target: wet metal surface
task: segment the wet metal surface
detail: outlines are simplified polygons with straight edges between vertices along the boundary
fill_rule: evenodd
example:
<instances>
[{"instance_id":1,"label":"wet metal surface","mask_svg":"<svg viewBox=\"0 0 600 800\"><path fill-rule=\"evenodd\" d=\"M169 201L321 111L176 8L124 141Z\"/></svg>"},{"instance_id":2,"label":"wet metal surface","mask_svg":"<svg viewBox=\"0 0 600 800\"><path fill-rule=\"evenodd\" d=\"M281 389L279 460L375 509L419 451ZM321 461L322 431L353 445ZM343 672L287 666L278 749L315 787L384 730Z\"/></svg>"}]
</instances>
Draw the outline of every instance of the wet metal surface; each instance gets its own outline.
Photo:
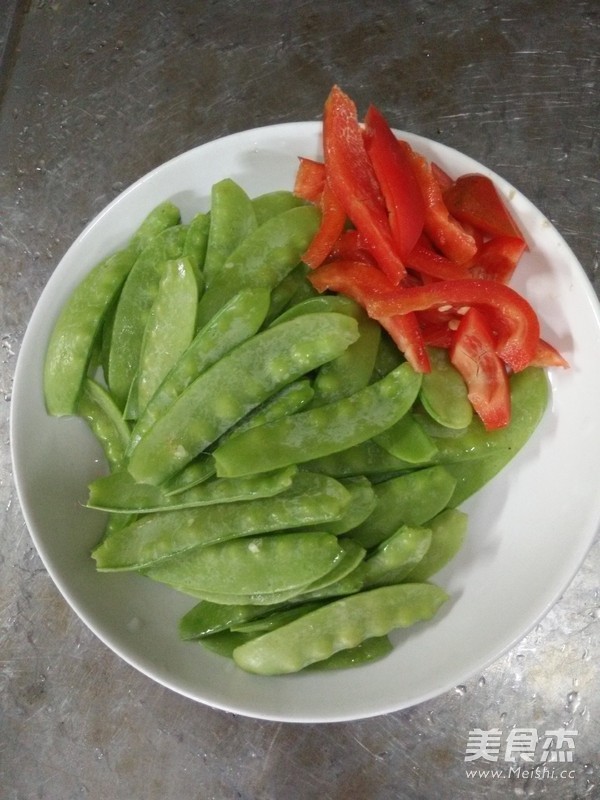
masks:
<instances>
[{"instance_id":1,"label":"wet metal surface","mask_svg":"<svg viewBox=\"0 0 600 800\"><path fill-rule=\"evenodd\" d=\"M0 799L5 800L168 800L280 800L396 800L523 797L566 798L600 797L600 548L595 544L568 590L540 624L501 659L441 697L405 711L352 724L290 725L245 719L200 706L158 686L113 655L74 615L48 577L32 545L15 495L7 436L12 378L20 343L37 299L57 263L84 225L129 184L168 158L227 133L277 122L320 118L323 100L336 81L364 108L374 101L396 126L439 140L482 161L516 186L544 212L566 238L599 293L598 251L600 246L599 96L600 6L596 0L560 0L349 2L135 0L4 0L0 5L0 317L0 508ZM506 742L533 729L542 737L556 729L578 731L564 762L533 763L540 771L511 771L505 756ZM496 759L465 761L470 734L477 728L502 738Z\"/></svg>"}]
</instances>

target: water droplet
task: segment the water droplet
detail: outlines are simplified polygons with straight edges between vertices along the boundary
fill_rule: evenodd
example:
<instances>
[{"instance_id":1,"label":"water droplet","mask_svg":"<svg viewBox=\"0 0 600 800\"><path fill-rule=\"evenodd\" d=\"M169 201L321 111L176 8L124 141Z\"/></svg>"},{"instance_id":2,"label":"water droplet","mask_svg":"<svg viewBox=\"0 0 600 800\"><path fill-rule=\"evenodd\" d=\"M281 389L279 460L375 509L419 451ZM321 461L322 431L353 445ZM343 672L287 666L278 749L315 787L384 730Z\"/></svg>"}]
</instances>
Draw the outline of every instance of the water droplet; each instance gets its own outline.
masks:
<instances>
[{"instance_id":1,"label":"water droplet","mask_svg":"<svg viewBox=\"0 0 600 800\"><path fill-rule=\"evenodd\" d=\"M455 692L459 695L464 696L467 692L467 687L464 685L459 685L455 687Z\"/></svg>"},{"instance_id":2,"label":"water droplet","mask_svg":"<svg viewBox=\"0 0 600 800\"><path fill-rule=\"evenodd\" d=\"M593 774L594 772L594 768L593 766L589 764L585 764L583 768L584 774L589 775Z\"/></svg>"},{"instance_id":3,"label":"water droplet","mask_svg":"<svg viewBox=\"0 0 600 800\"><path fill-rule=\"evenodd\" d=\"M580 704L580 700L579 693L575 691L571 691L567 696L565 709L573 713L579 708Z\"/></svg>"},{"instance_id":4,"label":"water droplet","mask_svg":"<svg viewBox=\"0 0 600 800\"><path fill-rule=\"evenodd\" d=\"M486 684L486 680L484 676L481 676L478 681L478 686L480 687L484 687Z\"/></svg>"}]
</instances>

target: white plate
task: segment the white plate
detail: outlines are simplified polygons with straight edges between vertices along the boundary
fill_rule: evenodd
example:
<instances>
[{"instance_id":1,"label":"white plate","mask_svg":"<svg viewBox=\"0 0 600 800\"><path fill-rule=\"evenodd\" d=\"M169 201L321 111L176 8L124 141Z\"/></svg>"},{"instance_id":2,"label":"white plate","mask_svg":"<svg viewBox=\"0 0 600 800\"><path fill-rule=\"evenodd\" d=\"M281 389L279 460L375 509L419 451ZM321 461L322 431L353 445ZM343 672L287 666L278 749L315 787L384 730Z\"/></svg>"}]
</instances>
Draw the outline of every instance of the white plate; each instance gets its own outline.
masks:
<instances>
[{"instance_id":1,"label":"white plate","mask_svg":"<svg viewBox=\"0 0 600 800\"><path fill-rule=\"evenodd\" d=\"M44 352L55 319L74 286L101 257L124 243L142 218L159 202L169 198L181 207L184 219L208 207L212 183L230 176L252 195L292 186L299 156L320 157L320 122L283 124L239 133L194 149L162 165L122 193L78 237L52 275L31 318L18 359L12 398L11 439L16 483L27 525L45 566L68 603L95 634L128 663L166 687L208 705L251 717L298 722L342 721L369 717L404 708L438 695L477 673L520 639L551 607L575 574L593 540L600 518L600 417L600 313L597 299L577 259L547 219L524 197L498 176L493 176L528 238L530 249L519 266L514 285L531 300L542 318L543 334L569 359L571 369L551 371L551 401L546 415L531 441L509 467L465 506L470 515L469 539L456 560L437 578L453 598L437 618L395 638L399 646L383 661L350 671L263 678L243 673L231 662L178 638L177 621L194 601L133 574L97 574L89 552L101 533L103 516L82 507L88 482L102 471L102 457L85 424L77 419L48 418L41 393ZM402 134L429 158L433 158L452 175L476 171L492 174L473 160L446 147L408 134Z\"/></svg>"}]
</instances>

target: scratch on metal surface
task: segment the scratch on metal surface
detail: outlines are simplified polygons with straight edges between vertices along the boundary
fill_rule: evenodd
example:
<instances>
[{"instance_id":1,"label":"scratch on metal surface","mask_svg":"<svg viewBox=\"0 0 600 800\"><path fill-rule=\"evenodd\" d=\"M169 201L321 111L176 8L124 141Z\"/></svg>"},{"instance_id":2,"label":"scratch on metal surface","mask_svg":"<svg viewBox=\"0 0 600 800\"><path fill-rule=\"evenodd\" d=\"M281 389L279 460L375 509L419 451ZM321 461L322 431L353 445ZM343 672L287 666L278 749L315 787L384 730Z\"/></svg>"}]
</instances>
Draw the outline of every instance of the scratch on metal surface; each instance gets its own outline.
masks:
<instances>
[{"instance_id":1,"label":"scratch on metal surface","mask_svg":"<svg viewBox=\"0 0 600 800\"><path fill-rule=\"evenodd\" d=\"M385 759L380 755L372 751L362 742L357 737L353 735L352 739L353 738L361 748L362 748L377 761L384 761Z\"/></svg>"}]
</instances>

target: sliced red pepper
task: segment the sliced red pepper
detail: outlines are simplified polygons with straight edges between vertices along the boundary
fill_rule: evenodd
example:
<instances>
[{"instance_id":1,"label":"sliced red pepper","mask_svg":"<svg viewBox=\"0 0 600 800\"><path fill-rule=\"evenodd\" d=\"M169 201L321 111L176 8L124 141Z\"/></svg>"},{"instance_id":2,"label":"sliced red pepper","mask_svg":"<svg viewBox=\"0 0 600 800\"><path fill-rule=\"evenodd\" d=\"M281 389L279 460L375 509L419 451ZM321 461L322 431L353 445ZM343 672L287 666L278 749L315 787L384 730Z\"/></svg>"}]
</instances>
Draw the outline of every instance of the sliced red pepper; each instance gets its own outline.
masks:
<instances>
[{"instance_id":1,"label":"sliced red pepper","mask_svg":"<svg viewBox=\"0 0 600 800\"><path fill-rule=\"evenodd\" d=\"M425 236L421 236L406 260L407 267L411 268L425 275L442 280L452 280L472 277L464 266L453 261L433 250Z\"/></svg>"},{"instance_id":2,"label":"sliced red pepper","mask_svg":"<svg viewBox=\"0 0 600 800\"><path fill-rule=\"evenodd\" d=\"M411 159L391 129L387 121L377 108L370 106L365 117L365 125L364 136L366 149L379 183L389 215L390 227L396 243L400 257L404 260L411 251L422 233L425 221L425 205L419 183L416 178Z\"/></svg>"},{"instance_id":3,"label":"sliced red pepper","mask_svg":"<svg viewBox=\"0 0 600 800\"><path fill-rule=\"evenodd\" d=\"M302 259L308 266L314 269L326 260L344 228L346 221L346 214L326 179L321 195L320 204L322 215L320 227L310 244Z\"/></svg>"},{"instance_id":4,"label":"sliced red pepper","mask_svg":"<svg viewBox=\"0 0 600 800\"><path fill-rule=\"evenodd\" d=\"M524 240L524 236L510 214L502 198L492 180L486 175L475 173L461 176L443 193L445 203L451 214L457 219L463 222L469 223L492 236L499 235L518 238Z\"/></svg>"},{"instance_id":5,"label":"sliced red pepper","mask_svg":"<svg viewBox=\"0 0 600 800\"><path fill-rule=\"evenodd\" d=\"M542 368L553 367L558 367L569 368L569 363L556 348L546 341L540 338L534 359L532 359L531 366L544 367Z\"/></svg>"},{"instance_id":6,"label":"sliced red pepper","mask_svg":"<svg viewBox=\"0 0 600 800\"><path fill-rule=\"evenodd\" d=\"M453 179L435 162L431 162L431 167L432 173L442 191L443 192L450 187L453 183Z\"/></svg>"},{"instance_id":7,"label":"sliced red pepper","mask_svg":"<svg viewBox=\"0 0 600 800\"><path fill-rule=\"evenodd\" d=\"M359 123L355 104L339 87L334 86L325 103L323 123L323 141L327 174L332 189L336 194L348 217L365 238L378 264L395 285L406 273L392 236L386 209L374 171L366 151L361 127Z\"/></svg>"},{"instance_id":8,"label":"sliced red pepper","mask_svg":"<svg viewBox=\"0 0 600 800\"><path fill-rule=\"evenodd\" d=\"M386 296L372 299L370 312L376 317L418 311L432 308L481 306L486 309L486 313L493 321L498 338L496 346L497 353L508 366L516 372L528 366L537 351L539 336L539 321L535 312L527 300L509 286L495 281L474 279L472 280L438 281L421 286L401 287Z\"/></svg>"},{"instance_id":9,"label":"sliced red pepper","mask_svg":"<svg viewBox=\"0 0 600 800\"><path fill-rule=\"evenodd\" d=\"M364 239L356 229L345 229L336 241L327 259L329 261L341 260L346 261L357 261L375 266L376 263Z\"/></svg>"},{"instance_id":10,"label":"sliced red pepper","mask_svg":"<svg viewBox=\"0 0 600 800\"><path fill-rule=\"evenodd\" d=\"M477 244L473 236L463 228L459 222L451 216L444 200L441 188L433 173L431 166L424 157L413 150L407 142L400 142L410 156L419 182L426 206L424 230L433 243L447 258L460 264L468 261L476 254Z\"/></svg>"},{"instance_id":11,"label":"sliced red pepper","mask_svg":"<svg viewBox=\"0 0 600 800\"><path fill-rule=\"evenodd\" d=\"M304 157L299 157L299 166L295 178L295 182L293 191L295 195L309 202L318 203L321 197L325 183L326 175L326 171L324 163L315 161Z\"/></svg>"},{"instance_id":12,"label":"sliced red pepper","mask_svg":"<svg viewBox=\"0 0 600 800\"><path fill-rule=\"evenodd\" d=\"M419 372L430 372L429 359L416 316L411 313L374 313L372 309L373 302L380 296L394 291L394 286L378 267L359 262L336 261L322 265L308 276L314 287L320 292L330 290L346 295L358 303L388 332L414 369Z\"/></svg>"},{"instance_id":13,"label":"sliced red pepper","mask_svg":"<svg viewBox=\"0 0 600 800\"><path fill-rule=\"evenodd\" d=\"M450 351L450 360L465 380L469 400L488 431L506 426L510 420L511 404L508 377L504 363L496 353L494 337L488 326L485 316L473 306L463 317L456 331Z\"/></svg>"},{"instance_id":14,"label":"sliced red pepper","mask_svg":"<svg viewBox=\"0 0 600 800\"><path fill-rule=\"evenodd\" d=\"M467 266L469 274L474 278L481 278L495 280L506 283L510 280L518 263L526 248L525 240L517 237L503 236L498 236L488 240L481 245L476 255Z\"/></svg>"}]
</instances>

